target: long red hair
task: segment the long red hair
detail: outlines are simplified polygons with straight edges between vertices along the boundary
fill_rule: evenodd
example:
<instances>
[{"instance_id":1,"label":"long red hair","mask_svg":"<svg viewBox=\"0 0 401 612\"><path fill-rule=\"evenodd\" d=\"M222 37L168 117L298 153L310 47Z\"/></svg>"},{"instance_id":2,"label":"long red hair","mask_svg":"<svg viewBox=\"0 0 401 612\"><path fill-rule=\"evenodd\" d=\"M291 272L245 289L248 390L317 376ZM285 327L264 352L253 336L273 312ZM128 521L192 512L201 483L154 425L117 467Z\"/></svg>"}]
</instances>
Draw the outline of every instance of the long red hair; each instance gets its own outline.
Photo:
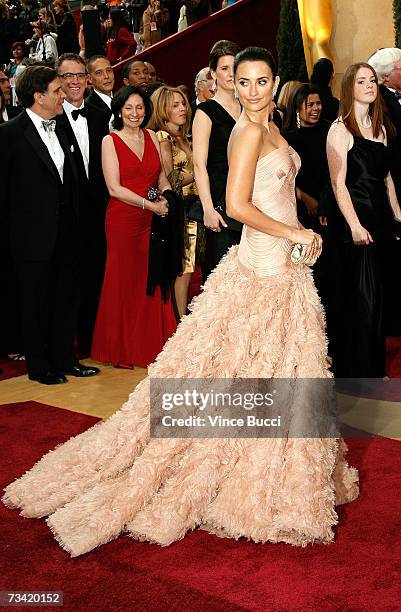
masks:
<instances>
[{"instance_id":1,"label":"long red hair","mask_svg":"<svg viewBox=\"0 0 401 612\"><path fill-rule=\"evenodd\" d=\"M364 62L360 62L350 65L345 72L341 83L340 106L340 114L343 122L349 131L356 137L362 137L362 135L355 116L355 111L354 89L357 71L361 68L367 68L372 72L378 87L378 80L377 75L372 66ZM379 89L376 98L369 106L369 113L372 123L373 137L378 138L383 128L383 113Z\"/></svg>"}]
</instances>

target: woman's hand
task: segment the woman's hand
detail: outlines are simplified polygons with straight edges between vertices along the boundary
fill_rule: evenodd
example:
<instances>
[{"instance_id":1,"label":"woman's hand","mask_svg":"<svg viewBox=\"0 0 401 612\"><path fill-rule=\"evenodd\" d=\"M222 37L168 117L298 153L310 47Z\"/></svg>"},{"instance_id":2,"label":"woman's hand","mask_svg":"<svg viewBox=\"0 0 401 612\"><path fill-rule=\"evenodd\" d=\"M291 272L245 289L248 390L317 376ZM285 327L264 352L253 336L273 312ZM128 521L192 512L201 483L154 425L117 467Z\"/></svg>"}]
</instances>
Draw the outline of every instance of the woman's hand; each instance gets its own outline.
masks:
<instances>
[{"instance_id":1,"label":"woman's hand","mask_svg":"<svg viewBox=\"0 0 401 612\"><path fill-rule=\"evenodd\" d=\"M361 224L355 226L350 228L352 233L353 242L357 245L367 245L374 242L370 234Z\"/></svg>"},{"instance_id":2,"label":"woman's hand","mask_svg":"<svg viewBox=\"0 0 401 612\"><path fill-rule=\"evenodd\" d=\"M163 217L168 214L168 203L165 197L162 196L159 201L152 202L148 202L148 204L147 208L159 216Z\"/></svg>"},{"instance_id":3,"label":"woman's hand","mask_svg":"<svg viewBox=\"0 0 401 612\"><path fill-rule=\"evenodd\" d=\"M302 244L308 246L305 256L304 263L307 265L314 263L318 258L321 254L323 241L321 236L310 229L298 228L300 229L295 229L291 238L291 242Z\"/></svg>"},{"instance_id":4,"label":"woman's hand","mask_svg":"<svg viewBox=\"0 0 401 612\"><path fill-rule=\"evenodd\" d=\"M204 211L204 223L205 227L215 232L221 232L221 226L226 228L227 226L222 216L214 209L208 209Z\"/></svg>"}]
</instances>

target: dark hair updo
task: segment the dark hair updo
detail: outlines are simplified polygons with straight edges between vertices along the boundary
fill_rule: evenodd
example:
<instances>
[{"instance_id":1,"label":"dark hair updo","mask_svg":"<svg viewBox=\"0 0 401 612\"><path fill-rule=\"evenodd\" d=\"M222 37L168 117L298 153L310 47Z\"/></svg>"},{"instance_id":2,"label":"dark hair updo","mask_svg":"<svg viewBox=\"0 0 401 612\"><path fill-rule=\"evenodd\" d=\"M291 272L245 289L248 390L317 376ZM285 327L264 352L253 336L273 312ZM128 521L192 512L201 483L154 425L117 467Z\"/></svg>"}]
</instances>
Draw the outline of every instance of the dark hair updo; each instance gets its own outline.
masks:
<instances>
[{"instance_id":1,"label":"dark hair updo","mask_svg":"<svg viewBox=\"0 0 401 612\"><path fill-rule=\"evenodd\" d=\"M272 72L274 79L277 75L277 68L275 60L271 52L264 48L260 47L248 47L236 54L234 65L234 74L235 74L240 64L245 61L249 61L253 62L257 61L261 61L267 64L270 68Z\"/></svg>"},{"instance_id":2,"label":"dark hair updo","mask_svg":"<svg viewBox=\"0 0 401 612\"><path fill-rule=\"evenodd\" d=\"M145 115L140 127L144 128L149 121L152 114L153 108L150 98L142 88L135 86L125 86L120 89L117 92L114 96L111 103L111 109L114 115L113 126L115 130L121 130L123 127L123 121L120 114L121 110L131 95L136 94L141 97L145 108Z\"/></svg>"},{"instance_id":3,"label":"dark hair updo","mask_svg":"<svg viewBox=\"0 0 401 612\"><path fill-rule=\"evenodd\" d=\"M234 57L239 53L240 47L236 43L226 40L220 40L215 43L212 48L210 52L209 59L209 68L215 72L217 69L218 62L220 58L225 56L230 55Z\"/></svg>"}]
</instances>

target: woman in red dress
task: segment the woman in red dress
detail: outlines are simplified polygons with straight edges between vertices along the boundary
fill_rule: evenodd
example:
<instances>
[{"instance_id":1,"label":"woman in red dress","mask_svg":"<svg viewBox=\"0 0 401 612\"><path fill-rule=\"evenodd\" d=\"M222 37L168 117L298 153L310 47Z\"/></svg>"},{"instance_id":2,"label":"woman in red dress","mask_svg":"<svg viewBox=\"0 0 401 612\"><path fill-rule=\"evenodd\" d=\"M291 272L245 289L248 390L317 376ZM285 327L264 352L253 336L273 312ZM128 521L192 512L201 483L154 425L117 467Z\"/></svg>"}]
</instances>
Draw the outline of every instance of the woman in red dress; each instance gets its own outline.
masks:
<instances>
[{"instance_id":1,"label":"woman in red dress","mask_svg":"<svg viewBox=\"0 0 401 612\"><path fill-rule=\"evenodd\" d=\"M168 203L164 196L157 202L146 199L149 187L156 187L161 191L171 189L161 164L158 140L153 132L144 128L151 114L151 102L141 88L130 86L121 89L115 96L112 103L115 131L103 139L102 158L103 170L110 197L106 218L107 258L105 274L94 334L91 356L95 361L110 362L116 366L129 366L133 364L145 367L154 361L166 341L176 330L176 322L170 297L164 302L158 286L152 296L146 295L148 270L149 242L153 214L164 216L168 214Z\"/></svg>"}]
</instances>

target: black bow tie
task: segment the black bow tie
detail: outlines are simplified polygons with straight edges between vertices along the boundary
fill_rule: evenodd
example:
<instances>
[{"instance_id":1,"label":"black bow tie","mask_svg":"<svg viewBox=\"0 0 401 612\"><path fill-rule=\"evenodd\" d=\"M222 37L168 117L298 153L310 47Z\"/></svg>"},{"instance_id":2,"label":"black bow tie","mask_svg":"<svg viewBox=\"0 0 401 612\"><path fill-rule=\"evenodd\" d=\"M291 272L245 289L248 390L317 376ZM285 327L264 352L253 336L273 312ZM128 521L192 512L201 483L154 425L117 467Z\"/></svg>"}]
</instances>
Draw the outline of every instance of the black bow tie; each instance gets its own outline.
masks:
<instances>
[{"instance_id":1,"label":"black bow tie","mask_svg":"<svg viewBox=\"0 0 401 612\"><path fill-rule=\"evenodd\" d=\"M80 115L86 118L87 116L87 110L84 106L83 108L77 109L71 111L71 115L75 122L77 120L79 115Z\"/></svg>"},{"instance_id":2,"label":"black bow tie","mask_svg":"<svg viewBox=\"0 0 401 612\"><path fill-rule=\"evenodd\" d=\"M401 97L401 91L396 90L395 89L394 94L397 99L400 99Z\"/></svg>"}]
</instances>

